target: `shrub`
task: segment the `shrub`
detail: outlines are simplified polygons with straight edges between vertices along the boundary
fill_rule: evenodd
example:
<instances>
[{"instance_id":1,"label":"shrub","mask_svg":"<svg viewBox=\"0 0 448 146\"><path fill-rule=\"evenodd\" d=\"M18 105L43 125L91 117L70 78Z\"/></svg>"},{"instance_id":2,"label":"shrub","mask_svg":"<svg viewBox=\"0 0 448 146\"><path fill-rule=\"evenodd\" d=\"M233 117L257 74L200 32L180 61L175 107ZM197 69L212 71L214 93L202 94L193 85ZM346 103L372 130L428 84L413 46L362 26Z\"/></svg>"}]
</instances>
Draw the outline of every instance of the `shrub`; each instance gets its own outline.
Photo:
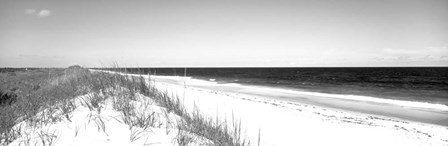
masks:
<instances>
[{"instance_id":1,"label":"shrub","mask_svg":"<svg viewBox=\"0 0 448 146\"><path fill-rule=\"evenodd\" d=\"M6 105L10 105L17 101L17 95L12 91L2 91L0 88L0 106Z\"/></svg>"}]
</instances>

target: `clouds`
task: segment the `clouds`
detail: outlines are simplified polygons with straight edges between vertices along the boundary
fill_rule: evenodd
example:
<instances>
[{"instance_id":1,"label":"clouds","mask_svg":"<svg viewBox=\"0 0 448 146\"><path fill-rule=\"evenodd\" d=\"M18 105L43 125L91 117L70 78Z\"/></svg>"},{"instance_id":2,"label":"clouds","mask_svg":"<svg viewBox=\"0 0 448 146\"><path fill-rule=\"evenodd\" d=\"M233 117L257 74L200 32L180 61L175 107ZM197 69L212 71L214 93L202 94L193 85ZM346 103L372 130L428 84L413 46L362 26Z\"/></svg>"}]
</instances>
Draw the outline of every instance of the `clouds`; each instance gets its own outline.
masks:
<instances>
[{"instance_id":1,"label":"clouds","mask_svg":"<svg viewBox=\"0 0 448 146\"><path fill-rule=\"evenodd\" d=\"M448 50L448 46L440 46L436 47L427 47L419 49L400 49L386 48L379 50L378 54L374 55L369 61L379 63L383 66L389 64L393 66L446 66L448 62Z\"/></svg>"},{"instance_id":2,"label":"clouds","mask_svg":"<svg viewBox=\"0 0 448 146\"><path fill-rule=\"evenodd\" d=\"M447 54L448 54L448 47L446 46L440 46L438 47L428 47L421 49L396 49L386 48L381 50L382 53L387 56L397 56L402 57L402 56L414 58L418 57L433 56L441 56Z\"/></svg>"},{"instance_id":3,"label":"clouds","mask_svg":"<svg viewBox=\"0 0 448 146\"><path fill-rule=\"evenodd\" d=\"M26 15L30 15L40 17L46 17L51 16L52 12L50 10L44 9L40 10L32 9L26 9L25 12Z\"/></svg>"},{"instance_id":4,"label":"clouds","mask_svg":"<svg viewBox=\"0 0 448 146\"><path fill-rule=\"evenodd\" d=\"M51 11L49 10L42 10L36 15L43 17L50 16L51 15Z\"/></svg>"}]
</instances>

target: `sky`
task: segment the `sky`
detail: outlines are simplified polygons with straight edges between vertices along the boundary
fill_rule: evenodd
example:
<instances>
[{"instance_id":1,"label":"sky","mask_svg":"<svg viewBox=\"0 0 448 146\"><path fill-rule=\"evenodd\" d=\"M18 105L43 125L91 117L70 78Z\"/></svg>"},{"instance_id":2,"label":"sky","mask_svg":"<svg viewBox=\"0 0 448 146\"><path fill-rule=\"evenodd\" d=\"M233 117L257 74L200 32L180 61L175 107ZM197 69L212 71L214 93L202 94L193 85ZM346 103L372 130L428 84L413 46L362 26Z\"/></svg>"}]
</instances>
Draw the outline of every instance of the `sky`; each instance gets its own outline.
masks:
<instances>
[{"instance_id":1,"label":"sky","mask_svg":"<svg viewBox=\"0 0 448 146\"><path fill-rule=\"evenodd\" d=\"M448 66L448 0L263 0L86 0L0 0L0 67L65 67L76 64L88 67L105 67L115 63L127 67L279 67L366 67L399 66Z\"/></svg>"}]
</instances>

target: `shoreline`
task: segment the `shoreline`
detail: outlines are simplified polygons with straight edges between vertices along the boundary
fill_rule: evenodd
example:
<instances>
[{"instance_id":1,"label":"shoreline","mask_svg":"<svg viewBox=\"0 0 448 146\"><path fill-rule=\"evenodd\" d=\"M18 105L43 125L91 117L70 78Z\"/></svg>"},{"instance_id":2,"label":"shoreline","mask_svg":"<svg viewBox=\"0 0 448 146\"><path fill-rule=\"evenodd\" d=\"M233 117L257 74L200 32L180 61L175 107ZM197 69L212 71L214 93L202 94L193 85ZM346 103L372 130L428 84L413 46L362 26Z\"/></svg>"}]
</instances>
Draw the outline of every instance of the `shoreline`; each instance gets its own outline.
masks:
<instances>
[{"instance_id":1,"label":"shoreline","mask_svg":"<svg viewBox=\"0 0 448 146\"><path fill-rule=\"evenodd\" d=\"M349 95L322 93L271 87L242 85L234 83L221 84L216 82L207 81L190 77L168 76L151 76L151 78L160 81L178 85L183 85L185 80L188 87L193 87L237 93L274 99L285 101L301 103L332 108L336 109L363 113L368 114L384 116L394 118L413 121L444 126L448 126L448 123L444 122L444 121L448 120L448 106L437 104L409 101L396 100L372 97L367 96Z\"/></svg>"},{"instance_id":2,"label":"shoreline","mask_svg":"<svg viewBox=\"0 0 448 146\"><path fill-rule=\"evenodd\" d=\"M383 88L379 87L377 88L369 86L345 85L337 84L333 84L317 83L307 82L300 84L285 84L281 82L273 83L265 83L269 81L254 82L246 81L243 79L239 80L235 80L224 78L211 79L219 84L231 84L233 83L248 86L281 88L281 89L304 92L313 92L329 94L351 95L373 97L381 99L387 99L404 101L421 102L429 103L434 104L439 104L443 105L448 106L448 96L445 96L448 92L444 93L443 91L439 90L413 90L401 88L393 89ZM200 76L196 77L191 75L191 79L195 79L207 81L210 81L210 78ZM431 100L423 100L422 97L430 97ZM258 80L256 79L247 79L250 80Z\"/></svg>"}]
</instances>

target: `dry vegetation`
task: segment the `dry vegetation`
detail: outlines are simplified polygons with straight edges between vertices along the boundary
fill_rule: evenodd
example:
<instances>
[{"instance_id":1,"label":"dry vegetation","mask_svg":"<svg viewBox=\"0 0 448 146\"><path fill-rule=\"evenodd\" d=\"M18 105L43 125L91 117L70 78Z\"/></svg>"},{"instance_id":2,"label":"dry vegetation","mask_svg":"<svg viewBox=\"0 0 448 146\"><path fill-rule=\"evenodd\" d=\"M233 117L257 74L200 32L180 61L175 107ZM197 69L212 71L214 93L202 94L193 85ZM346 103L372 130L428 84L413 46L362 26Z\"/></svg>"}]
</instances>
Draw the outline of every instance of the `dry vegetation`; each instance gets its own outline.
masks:
<instances>
[{"instance_id":1,"label":"dry vegetation","mask_svg":"<svg viewBox=\"0 0 448 146\"><path fill-rule=\"evenodd\" d=\"M81 105L87 107L91 112L89 119L97 125L98 130L106 132L106 126L101 114L106 100L112 100L113 109L121 113L121 117L119 120L128 125L132 132L129 138L132 141L137 139L148 129L152 127L160 127L164 124L159 121L160 116L147 107L151 104L137 99L137 95L141 95L148 98L159 106L166 109L165 115L172 113L182 118L172 121L166 121L164 122L177 123L176 127L179 131L175 141L179 145L188 145L198 138L192 137L193 134L208 140L210 145L241 146L251 144L242 136L240 122L234 121L232 125L227 125L226 119L215 119L202 115L198 109L191 111L187 111L181 102L178 97L169 96L168 92L163 92L159 91L151 84L150 80L140 76L133 76L101 72L91 72L78 66L73 66L66 69L40 69L29 71L17 71L13 74L9 73L0 73L1 86L0 125L0 145L7 145L20 137L31 137L22 131L17 124L25 122L29 125L37 127L54 123L64 120L71 121L72 113L79 105L75 103L75 98L82 96ZM50 131L41 131L38 135L41 139L41 145L53 145L58 136ZM135 102L139 104L139 109L144 109L143 111L137 110ZM133 127L138 127L141 131Z\"/></svg>"}]
</instances>

